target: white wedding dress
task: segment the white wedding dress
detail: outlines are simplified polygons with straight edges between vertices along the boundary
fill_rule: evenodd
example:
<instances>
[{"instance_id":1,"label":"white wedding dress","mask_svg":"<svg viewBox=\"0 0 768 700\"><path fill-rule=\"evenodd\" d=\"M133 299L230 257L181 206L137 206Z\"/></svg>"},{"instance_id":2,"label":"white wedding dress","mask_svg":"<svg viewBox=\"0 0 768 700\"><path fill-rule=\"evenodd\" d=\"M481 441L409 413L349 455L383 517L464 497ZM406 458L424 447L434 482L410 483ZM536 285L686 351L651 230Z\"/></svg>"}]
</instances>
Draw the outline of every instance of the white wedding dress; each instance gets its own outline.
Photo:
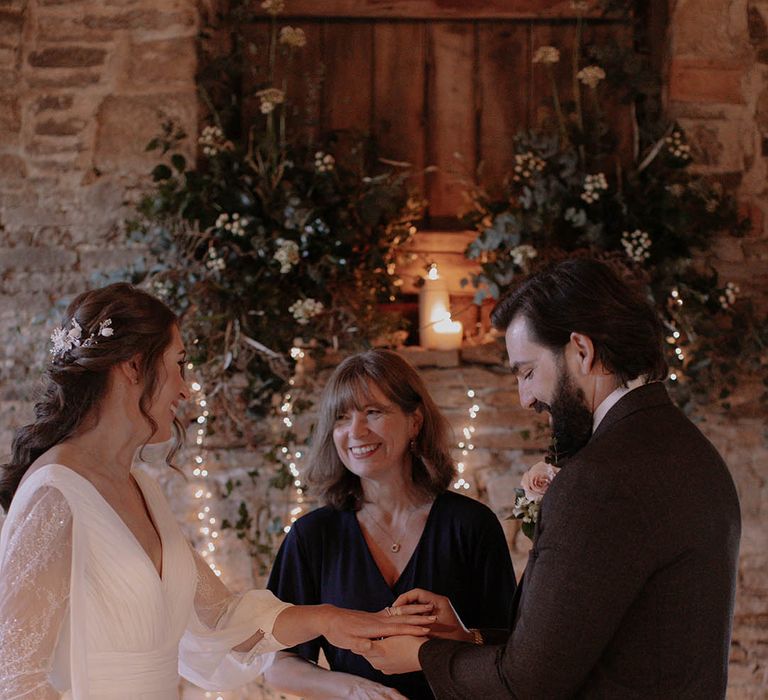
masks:
<instances>
[{"instance_id":1,"label":"white wedding dress","mask_svg":"<svg viewBox=\"0 0 768 700\"><path fill-rule=\"evenodd\" d=\"M88 480L63 465L51 464L33 471L16 492L0 536L0 698L91 700L166 700L178 698L179 675L206 689L227 689L247 683L264 671L273 651L283 648L271 634L276 616L287 606L266 590L253 590L234 597L186 541L159 486L150 475L137 468L134 473L162 542L162 577L127 526ZM262 630L263 637L248 654L230 651Z\"/></svg>"}]
</instances>

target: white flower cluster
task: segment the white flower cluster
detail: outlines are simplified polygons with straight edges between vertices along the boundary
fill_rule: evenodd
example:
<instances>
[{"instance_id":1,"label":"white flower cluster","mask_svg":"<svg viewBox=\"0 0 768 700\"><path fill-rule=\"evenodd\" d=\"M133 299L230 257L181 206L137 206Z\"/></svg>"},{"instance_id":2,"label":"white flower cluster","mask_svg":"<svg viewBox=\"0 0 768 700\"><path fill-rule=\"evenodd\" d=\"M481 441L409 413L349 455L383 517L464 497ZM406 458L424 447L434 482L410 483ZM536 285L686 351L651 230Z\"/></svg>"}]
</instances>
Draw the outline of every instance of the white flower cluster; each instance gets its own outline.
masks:
<instances>
[{"instance_id":1,"label":"white flower cluster","mask_svg":"<svg viewBox=\"0 0 768 700\"><path fill-rule=\"evenodd\" d=\"M732 282L728 282L724 290L724 293L717 298L722 308L727 310L734 305L740 290L739 286Z\"/></svg>"},{"instance_id":2,"label":"white flower cluster","mask_svg":"<svg viewBox=\"0 0 768 700\"><path fill-rule=\"evenodd\" d=\"M691 159L691 150L689 145L685 141L683 133L677 130L674 130L671 135L665 138L668 150L673 156L682 160L687 160Z\"/></svg>"},{"instance_id":3,"label":"white flower cluster","mask_svg":"<svg viewBox=\"0 0 768 700\"><path fill-rule=\"evenodd\" d=\"M512 181L519 182L529 179L532 175L543 170L546 164L544 160L536 155L531 151L526 151L528 152L515 154L515 165L513 169Z\"/></svg>"},{"instance_id":4,"label":"white flower cluster","mask_svg":"<svg viewBox=\"0 0 768 700\"><path fill-rule=\"evenodd\" d=\"M206 126L198 139L198 143L202 146L202 151L204 155L211 157L216 155L219 151L224 150L225 144L223 131L219 127L213 126Z\"/></svg>"},{"instance_id":5,"label":"white flower cluster","mask_svg":"<svg viewBox=\"0 0 768 700\"><path fill-rule=\"evenodd\" d=\"M673 196L677 198L681 197L685 193L685 188L683 184L678 183L674 183L666 187L666 190Z\"/></svg>"},{"instance_id":6,"label":"white flower cluster","mask_svg":"<svg viewBox=\"0 0 768 700\"><path fill-rule=\"evenodd\" d=\"M170 282L166 280L162 280L154 279L152 282L152 290L155 295L163 299L168 299L173 291L173 286Z\"/></svg>"},{"instance_id":7,"label":"white flower cluster","mask_svg":"<svg viewBox=\"0 0 768 700\"><path fill-rule=\"evenodd\" d=\"M528 244L522 244L510 249L510 255L515 265L522 268L526 267L528 261L534 259L538 256L537 250L532 246Z\"/></svg>"},{"instance_id":8,"label":"white flower cluster","mask_svg":"<svg viewBox=\"0 0 768 700\"><path fill-rule=\"evenodd\" d=\"M275 88L267 88L257 92L256 95L260 100L260 110L262 114L268 114L272 113L277 105L285 103L285 94L282 90Z\"/></svg>"},{"instance_id":9,"label":"white flower cluster","mask_svg":"<svg viewBox=\"0 0 768 700\"><path fill-rule=\"evenodd\" d=\"M305 46L307 42L305 33L303 29L286 26L280 29L279 42L293 48L300 48Z\"/></svg>"},{"instance_id":10,"label":"white flower cluster","mask_svg":"<svg viewBox=\"0 0 768 700\"><path fill-rule=\"evenodd\" d=\"M334 157L321 151L316 151L314 158L314 162L315 168L318 173L323 173L332 171L335 165L335 161Z\"/></svg>"},{"instance_id":11,"label":"white flower cluster","mask_svg":"<svg viewBox=\"0 0 768 700\"><path fill-rule=\"evenodd\" d=\"M540 501L532 500L520 494L516 496L512 513L514 518L522 519L524 523L530 523L532 524L537 522L540 508Z\"/></svg>"},{"instance_id":12,"label":"white flower cluster","mask_svg":"<svg viewBox=\"0 0 768 700\"><path fill-rule=\"evenodd\" d=\"M584 84L593 89L597 87L598 83L606 77L605 71L601 67L594 65L590 65L580 70L577 74L577 78Z\"/></svg>"},{"instance_id":13,"label":"white flower cluster","mask_svg":"<svg viewBox=\"0 0 768 700\"><path fill-rule=\"evenodd\" d=\"M233 213L231 216L226 213L220 214L215 223L215 228L223 229L230 232L236 236L243 236L245 233L245 227L249 224L249 220L245 217L241 218L239 213Z\"/></svg>"},{"instance_id":14,"label":"white flower cluster","mask_svg":"<svg viewBox=\"0 0 768 700\"><path fill-rule=\"evenodd\" d=\"M632 232L623 232L621 241L626 253L633 261L641 263L650 257L650 249L652 242L648 233L638 229Z\"/></svg>"},{"instance_id":15,"label":"white flower cluster","mask_svg":"<svg viewBox=\"0 0 768 700\"><path fill-rule=\"evenodd\" d=\"M283 12L285 7L285 0L265 0L261 3L261 7L271 15L275 15L279 14Z\"/></svg>"},{"instance_id":16,"label":"white flower cluster","mask_svg":"<svg viewBox=\"0 0 768 700\"><path fill-rule=\"evenodd\" d=\"M541 46L536 51L531 62L535 63L552 64L559 62L560 58L560 52L556 47L550 46Z\"/></svg>"},{"instance_id":17,"label":"white flower cluster","mask_svg":"<svg viewBox=\"0 0 768 700\"><path fill-rule=\"evenodd\" d=\"M111 318L106 319L100 323L97 330L92 333L83 341L82 338L82 328L75 318L72 318L69 330L63 326L54 329L50 337L51 343L50 353L54 358L61 357L67 352L71 351L74 347L82 347L86 348L98 345L98 337L109 337L113 335L114 331Z\"/></svg>"},{"instance_id":18,"label":"white flower cluster","mask_svg":"<svg viewBox=\"0 0 768 700\"><path fill-rule=\"evenodd\" d=\"M300 325L306 325L310 319L322 313L324 307L322 303L311 298L306 299L300 299L296 301L290 306L288 310Z\"/></svg>"},{"instance_id":19,"label":"white flower cluster","mask_svg":"<svg viewBox=\"0 0 768 700\"><path fill-rule=\"evenodd\" d=\"M275 241L278 248L273 257L281 266L280 270L281 274L285 274L289 272L295 264L299 263L299 246L295 241L279 238Z\"/></svg>"},{"instance_id":20,"label":"white flower cluster","mask_svg":"<svg viewBox=\"0 0 768 700\"><path fill-rule=\"evenodd\" d=\"M584 192L580 195L582 200L589 204L598 201L600 198L600 191L604 191L608 189L607 181L603 173L598 173L596 174L589 174L585 176L584 187Z\"/></svg>"},{"instance_id":21,"label":"white flower cluster","mask_svg":"<svg viewBox=\"0 0 768 700\"><path fill-rule=\"evenodd\" d=\"M219 252L214 246L210 246L208 250L208 259L206 262L206 267L210 270L216 272L222 272L226 267L226 262Z\"/></svg>"}]
</instances>

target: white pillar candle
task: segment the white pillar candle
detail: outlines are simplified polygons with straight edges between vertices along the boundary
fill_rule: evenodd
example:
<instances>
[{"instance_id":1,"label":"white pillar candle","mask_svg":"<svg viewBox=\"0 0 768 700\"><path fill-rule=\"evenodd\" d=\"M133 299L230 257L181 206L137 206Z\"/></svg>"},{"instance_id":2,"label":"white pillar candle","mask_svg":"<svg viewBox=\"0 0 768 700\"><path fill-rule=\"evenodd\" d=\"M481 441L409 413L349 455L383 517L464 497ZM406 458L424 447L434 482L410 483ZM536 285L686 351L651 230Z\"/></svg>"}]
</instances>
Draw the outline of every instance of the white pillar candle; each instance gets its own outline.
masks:
<instances>
[{"instance_id":1,"label":"white pillar candle","mask_svg":"<svg viewBox=\"0 0 768 700\"><path fill-rule=\"evenodd\" d=\"M461 322L451 320L450 315L434 325L435 337L435 349L442 350L449 350L460 349L463 337L463 326Z\"/></svg>"},{"instance_id":2,"label":"white pillar candle","mask_svg":"<svg viewBox=\"0 0 768 700\"><path fill-rule=\"evenodd\" d=\"M419 294L419 330L420 346L433 350L436 346L436 339L435 324L450 317L449 306L449 296L446 282L439 277L437 265L433 264L429 270Z\"/></svg>"}]
</instances>

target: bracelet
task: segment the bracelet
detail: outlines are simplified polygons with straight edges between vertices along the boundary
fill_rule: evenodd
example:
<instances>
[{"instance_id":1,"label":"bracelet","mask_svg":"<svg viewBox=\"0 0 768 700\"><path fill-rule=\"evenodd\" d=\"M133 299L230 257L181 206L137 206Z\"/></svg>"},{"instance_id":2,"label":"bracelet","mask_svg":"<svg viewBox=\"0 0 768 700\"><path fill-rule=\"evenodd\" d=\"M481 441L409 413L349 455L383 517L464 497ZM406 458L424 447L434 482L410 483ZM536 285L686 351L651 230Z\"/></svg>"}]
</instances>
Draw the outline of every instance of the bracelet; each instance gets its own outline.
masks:
<instances>
[{"instance_id":1,"label":"bracelet","mask_svg":"<svg viewBox=\"0 0 768 700\"><path fill-rule=\"evenodd\" d=\"M472 628L468 630L473 636L473 644L478 645L484 645L484 639L480 630L475 628Z\"/></svg>"}]
</instances>

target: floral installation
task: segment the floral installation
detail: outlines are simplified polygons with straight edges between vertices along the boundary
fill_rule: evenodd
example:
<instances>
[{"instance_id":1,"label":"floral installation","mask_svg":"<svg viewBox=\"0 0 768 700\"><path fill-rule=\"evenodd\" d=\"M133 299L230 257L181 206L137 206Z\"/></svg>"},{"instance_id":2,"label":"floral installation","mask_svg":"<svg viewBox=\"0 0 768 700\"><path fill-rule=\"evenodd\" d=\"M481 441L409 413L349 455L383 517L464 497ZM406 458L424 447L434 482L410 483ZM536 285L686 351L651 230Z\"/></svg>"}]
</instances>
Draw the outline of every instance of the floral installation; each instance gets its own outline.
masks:
<instances>
[{"instance_id":1,"label":"floral installation","mask_svg":"<svg viewBox=\"0 0 768 700\"><path fill-rule=\"evenodd\" d=\"M541 507L541 501L560 469L554 465L545 461L537 463L522 476L520 488L515 489L516 496L512 514L513 518L522 520L522 532L532 540Z\"/></svg>"},{"instance_id":2,"label":"floral installation","mask_svg":"<svg viewBox=\"0 0 768 700\"><path fill-rule=\"evenodd\" d=\"M608 262L653 298L666 331L671 387L679 403L718 398L726 411L738 376L765 376L768 339L768 319L760 318L732 281L722 281L705 255L715 235L743 237L751 223L739 213L736 202L720 182L695 172L694 151L681 124L667 120L661 110L659 81L640 52L622 45L592 42L582 14L594 8L621 14L631 10L631 3L620 0L602 0L593 4L573 3L577 13L577 40L571 57L556 46L539 46L533 53L534 71L542 71L550 77L551 95L535 128L518 134L506 179L501 183L484 183L468 178L470 205L464 221L478 232L465 254L480 265L481 271L463 282L476 286L475 303L496 297L518 277L568 256L595 256ZM625 146L611 127L611 111L618 100L633 103L633 139Z\"/></svg>"},{"instance_id":3,"label":"floral installation","mask_svg":"<svg viewBox=\"0 0 768 700\"><path fill-rule=\"evenodd\" d=\"M294 363L289 353L296 335L318 339L314 351L321 352L325 346L358 348L397 328L401 320L378 310L377 303L394 299L401 282L397 273L399 257L425 207L411 187L411 172L407 167L386 165L374 158L371 144L361 140L342 150L346 158L337 157L335 135L308 137L300 119L292 120L291 85L278 78L280 61L289 62L294 52L302 50L308 38L303 29L279 23L284 3L273 0L260 4L271 17L267 47L251 47L237 31L249 23L250 4L238 1L220 20L225 31L235 33L235 52L205 61L211 70L200 77L211 116L197 140L200 155L197 164L188 164L182 152L186 137L174 124L165 124L161 135L148 145L165 160L152 171L156 189L141 202L138 219L128 224L133 237L150 247L151 263L132 274L151 278L152 289L185 311L194 341L194 361L201 363L209 394L240 408L228 411L235 434L248 434L252 417L270 411L271 397L289 377ZM227 126L242 121L248 97L222 91L242 64L253 55L265 56L261 82L253 86L251 103L258 111L248 129Z\"/></svg>"}]
</instances>

